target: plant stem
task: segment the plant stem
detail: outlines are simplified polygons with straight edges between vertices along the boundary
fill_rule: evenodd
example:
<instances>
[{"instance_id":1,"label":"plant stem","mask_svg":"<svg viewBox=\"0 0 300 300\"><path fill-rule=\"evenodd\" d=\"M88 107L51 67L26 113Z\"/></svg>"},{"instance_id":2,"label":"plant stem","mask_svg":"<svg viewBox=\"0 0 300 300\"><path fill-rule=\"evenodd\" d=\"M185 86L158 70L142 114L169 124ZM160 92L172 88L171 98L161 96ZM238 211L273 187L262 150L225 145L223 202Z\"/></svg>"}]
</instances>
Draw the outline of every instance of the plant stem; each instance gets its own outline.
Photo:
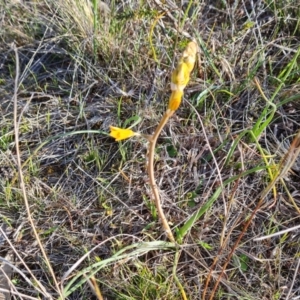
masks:
<instances>
[{"instance_id":1,"label":"plant stem","mask_svg":"<svg viewBox=\"0 0 300 300\"><path fill-rule=\"evenodd\" d=\"M168 239L176 245L176 242L165 215L163 211L160 199L158 188L155 181L154 170L154 156L156 143L159 136L163 128L169 119L174 113L174 110L167 109L153 135L148 138L149 142L148 161L148 173L150 181L150 185L154 196L155 205L160 219L163 227L167 235ZM182 296L183 300L187 300L187 296L176 274L176 269L178 264L179 258L179 250L177 247L173 269L173 276Z\"/></svg>"},{"instance_id":2,"label":"plant stem","mask_svg":"<svg viewBox=\"0 0 300 300\"><path fill-rule=\"evenodd\" d=\"M168 109L165 113L160 122L153 135L149 139L148 163L148 173L150 181L150 185L154 196L155 205L160 219L162 223L162 225L170 241L175 243L175 239L170 228L167 220L163 211L160 199L158 188L155 181L154 170L154 158L155 148L158 137L160 134L163 128L169 119L174 113L175 112Z\"/></svg>"}]
</instances>

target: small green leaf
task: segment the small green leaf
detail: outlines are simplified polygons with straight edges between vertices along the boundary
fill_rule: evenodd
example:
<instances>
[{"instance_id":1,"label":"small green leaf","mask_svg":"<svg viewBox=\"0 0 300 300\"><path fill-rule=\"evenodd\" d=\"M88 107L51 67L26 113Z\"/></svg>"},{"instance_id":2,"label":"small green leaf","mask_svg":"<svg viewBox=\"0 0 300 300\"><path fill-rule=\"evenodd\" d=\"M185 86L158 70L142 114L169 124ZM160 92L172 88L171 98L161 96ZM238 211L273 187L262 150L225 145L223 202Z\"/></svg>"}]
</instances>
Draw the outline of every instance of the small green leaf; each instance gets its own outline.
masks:
<instances>
[{"instance_id":1,"label":"small green leaf","mask_svg":"<svg viewBox=\"0 0 300 300\"><path fill-rule=\"evenodd\" d=\"M248 29L252 28L255 24L255 22L251 21L249 21L244 24L244 29Z\"/></svg>"},{"instance_id":2,"label":"small green leaf","mask_svg":"<svg viewBox=\"0 0 300 300\"><path fill-rule=\"evenodd\" d=\"M247 255L243 254L242 253L239 257L240 265L241 270L244 272L246 272L248 268L249 257Z\"/></svg>"},{"instance_id":3,"label":"small green leaf","mask_svg":"<svg viewBox=\"0 0 300 300\"><path fill-rule=\"evenodd\" d=\"M188 200L188 207L192 208L196 206L196 202L194 200L190 200L189 202Z\"/></svg>"},{"instance_id":4,"label":"small green leaf","mask_svg":"<svg viewBox=\"0 0 300 300\"><path fill-rule=\"evenodd\" d=\"M211 250L214 248L212 246L207 243L202 241L198 241L197 243L203 248L207 250Z\"/></svg>"},{"instance_id":5,"label":"small green leaf","mask_svg":"<svg viewBox=\"0 0 300 300\"><path fill-rule=\"evenodd\" d=\"M142 119L141 118L141 117L136 115L134 116L133 116L125 120L123 127L126 128L127 128L128 123L129 125L132 121L134 123L129 127L128 128L131 128L135 126L139 123L140 123Z\"/></svg>"},{"instance_id":6,"label":"small green leaf","mask_svg":"<svg viewBox=\"0 0 300 300\"><path fill-rule=\"evenodd\" d=\"M171 158L172 158L176 157L178 152L177 152L176 148L172 145L168 145L167 148L166 147L168 153Z\"/></svg>"}]
</instances>

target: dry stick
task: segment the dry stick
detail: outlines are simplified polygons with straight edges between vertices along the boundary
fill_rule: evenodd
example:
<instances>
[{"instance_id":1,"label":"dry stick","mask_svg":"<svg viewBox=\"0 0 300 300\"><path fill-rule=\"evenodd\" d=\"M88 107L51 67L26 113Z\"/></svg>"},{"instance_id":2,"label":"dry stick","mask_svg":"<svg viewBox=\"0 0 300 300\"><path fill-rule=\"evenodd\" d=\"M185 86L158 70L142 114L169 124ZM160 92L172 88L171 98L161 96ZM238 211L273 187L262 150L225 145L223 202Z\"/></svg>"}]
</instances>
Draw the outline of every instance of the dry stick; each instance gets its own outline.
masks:
<instances>
[{"instance_id":1,"label":"dry stick","mask_svg":"<svg viewBox=\"0 0 300 300\"><path fill-rule=\"evenodd\" d=\"M292 281L290 285L290 288L287 294L285 299L287 299L285 300L291 299L290 296L292 292L293 288L296 288L295 283L296 279L299 275L298 271L300 266L300 260L299 258L295 269L294 275ZM296 297L294 298L293 296L293 299L296 299Z\"/></svg>"},{"instance_id":2,"label":"dry stick","mask_svg":"<svg viewBox=\"0 0 300 300\"><path fill-rule=\"evenodd\" d=\"M269 184L261 193L259 202L258 203L244 227L233 247L223 267L211 294L209 300L213 300L214 295L217 289L223 274L232 257L234 252L238 245L241 239L248 228L254 217L262 205L264 199L270 191L271 191L278 180L283 178L287 173L293 165L298 156L300 152L300 130L292 142L292 143L288 151L281 161L279 167L279 171L272 181ZM204 293L204 298L207 287L208 283L207 281L206 287Z\"/></svg>"},{"instance_id":3,"label":"dry stick","mask_svg":"<svg viewBox=\"0 0 300 300\"><path fill-rule=\"evenodd\" d=\"M241 219L241 217L238 217L236 221L234 223L231 228L228 232L226 237L223 241L220 248L217 253L217 254L214 259L212 265L210 266L208 275L206 281L202 297L203 300L205 300L206 291L211 277L215 267L219 260L219 257L225 248L228 244L231 234L235 228L235 227L239 222ZM241 178L238 178L235 187L234 185L234 189L233 193L235 193L237 188L238 188L238 183L240 179ZM231 197L232 199L232 196Z\"/></svg>"},{"instance_id":4,"label":"dry stick","mask_svg":"<svg viewBox=\"0 0 300 300\"><path fill-rule=\"evenodd\" d=\"M97 282L95 276L92 276L89 280L87 277L87 281L90 287L94 293L98 300L104 300Z\"/></svg>"},{"instance_id":5,"label":"dry stick","mask_svg":"<svg viewBox=\"0 0 300 300\"><path fill-rule=\"evenodd\" d=\"M170 241L175 243L175 239L173 234L170 228L167 220L163 211L161 203L158 189L155 181L154 170L154 156L156 143L159 136L163 128L169 119L174 113L175 112L168 109L165 113L160 122L153 135L149 139L148 165L148 173L150 181L150 185L154 196L155 205L160 219L162 223L162 225Z\"/></svg>"},{"instance_id":6,"label":"dry stick","mask_svg":"<svg viewBox=\"0 0 300 300\"><path fill-rule=\"evenodd\" d=\"M300 150L297 152L297 149L299 149L299 132L293 143L293 147L291 146L287 154L285 155L280 164L279 171L265 190L260 194L261 202L264 198L274 186L279 177L282 182L282 177L286 174L294 162L298 155ZM211 276L211 274L215 267L219 259L219 256L223 250L223 247L221 247L216 256L210 269L203 292L202 299L205 300L206 293ZM270 104L270 105L274 106L274 104L267 99L262 90L257 78L254 78L254 82L264 100ZM245 232L245 227L244 229L239 237L238 242L239 242ZM258 209L253 212L250 218L250 222ZM233 252L237 243L234 246L234 247L230 253L230 259L233 254ZM225 241L227 241L230 235L229 233ZM220 276L217 283L218 286L220 280ZM259 201L258 205L263 205ZM250 226L246 222L246 227ZM291 152L295 152L297 153L289 153ZM223 267L222 271L225 270ZM228 263L224 266L226 267Z\"/></svg>"},{"instance_id":7,"label":"dry stick","mask_svg":"<svg viewBox=\"0 0 300 300\"><path fill-rule=\"evenodd\" d=\"M214 259L212 264L209 269L209 271L204 288L202 299L205 300L206 292L211 277L215 267L219 260L219 257L225 248L228 243L230 237L232 232L240 220L241 218L240 216L234 223L228 233L220 248L217 253L216 257Z\"/></svg>"},{"instance_id":8,"label":"dry stick","mask_svg":"<svg viewBox=\"0 0 300 300\"><path fill-rule=\"evenodd\" d=\"M17 120L17 95L18 91L19 71L19 58L17 48L13 43L13 50L15 51L16 59L16 73L14 89L14 122L15 138L15 142L17 161L18 170L20 182L20 186L21 188L28 217L30 224L37 242L44 258L53 280L58 293L63 300L63 297L61 292L53 270L51 266L50 262L44 249L38 234L30 212L29 203L27 197L24 180L22 171L22 167L20 155L19 142L19 124L20 120ZM44 286L37 280L37 283L47 296L49 299L53 299L51 295L46 291Z\"/></svg>"},{"instance_id":9,"label":"dry stick","mask_svg":"<svg viewBox=\"0 0 300 300\"><path fill-rule=\"evenodd\" d=\"M13 244L7 236L1 227L0 228L0 232L2 236L7 242L10 248L11 249L12 249L15 255L19 260L22 265L24 266L28 273L33 279L34 283L31 283L29 279L27 280L27 278L23 273L23 272L16 270L16 271L20 273L23 278L27 281L28 281L33 287L35 282L36 284L37 293L43 294L43 293L48 296L48 294L44 287L35 276L32 271L25 262L16 249ZM10 291L10 293L13 293L13 291ZM37 287L38 285L40 288L40 289Z\"/></svg>"}]
</instances>

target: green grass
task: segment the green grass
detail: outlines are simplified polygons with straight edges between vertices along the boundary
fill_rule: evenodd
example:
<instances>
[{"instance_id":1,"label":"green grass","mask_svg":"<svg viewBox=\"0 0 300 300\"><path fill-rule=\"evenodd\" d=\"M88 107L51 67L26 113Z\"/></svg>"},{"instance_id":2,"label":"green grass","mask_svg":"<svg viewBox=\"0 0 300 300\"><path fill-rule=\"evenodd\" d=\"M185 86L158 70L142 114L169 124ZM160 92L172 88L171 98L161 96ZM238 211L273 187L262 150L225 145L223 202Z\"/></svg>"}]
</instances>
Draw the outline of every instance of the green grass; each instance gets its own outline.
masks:
<instances>
[{"instance_id":1,"label":"green grass","mask_svg":"<svg viewBox=\"0 0 300 300\"><path fill-rule=\"evenodd\" d=\"M151 2L132 0L125 3L113 0L110 4L111 15L104 18L100 13L94 13L100 5L97 1L62 1L45 0L26 2L4 1L0 6L0 157L1 256L16 266L10 279L15 291L37 299L47 297L48 292L56 300L60 296L32 232L19 179L15 139L13 94L17 72L15 54L11 47L13 41L18 49L20 68L17 96L17 119L19 123L19 145L25 191L34 223L65 299L92 299L95 288L91 283L94 278L104 299L171 299L183 299L174 278L174 271L189 299L291 299L299 297L299 280L296 273L300 250L297 231L260 241L253 239L299 225L299 181L300 163L298 158L285 177L279 179L267 194L262 205L234 251L216 292L212 295L219 274L261 195L280 171L280 161L288 151L296 156L299 152L289 150L295 136L300 129L299 36L300 9L293 0L282 1L246 2L230 6L229 1L197 3L190 0L182 10L177 1L167 2L161 7ZM199 62L185 91L185 102L167 124L159 138L155 156L155 175L165 214L180 246L168 243L153 203L146 168L147 143L141 137L118 143L108 136L110 125L129 128L149 135L153 133L165 110L170 93L170 73L191 36L200 46Z\"/></svg>"}]
</instances>

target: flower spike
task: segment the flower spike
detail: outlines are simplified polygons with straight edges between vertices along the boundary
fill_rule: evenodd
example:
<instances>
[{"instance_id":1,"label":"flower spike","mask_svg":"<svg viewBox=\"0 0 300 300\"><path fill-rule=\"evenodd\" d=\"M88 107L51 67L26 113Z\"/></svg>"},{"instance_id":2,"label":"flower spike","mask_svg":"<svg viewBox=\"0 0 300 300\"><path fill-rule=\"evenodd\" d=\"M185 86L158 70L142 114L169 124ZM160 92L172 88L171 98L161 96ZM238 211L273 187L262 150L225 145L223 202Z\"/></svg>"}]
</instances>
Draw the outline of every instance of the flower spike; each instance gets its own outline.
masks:
<instances>
[{"instance_id":1,"label":"flower spike","mask_svg":"<svg viewBox=\"0 0 300 300\"><path fill-rule=\"evenodd\" d=\"M190 79L190 74L193 69L195 64L198 47L195 42L190 42L187 46L183 53L175 70L173 71L171 79L171 87L172 93L170 97L169 104L168 108L172 111L177 110L180 105L183 94L183 91Z\"/></svg>"}]
</instances>

